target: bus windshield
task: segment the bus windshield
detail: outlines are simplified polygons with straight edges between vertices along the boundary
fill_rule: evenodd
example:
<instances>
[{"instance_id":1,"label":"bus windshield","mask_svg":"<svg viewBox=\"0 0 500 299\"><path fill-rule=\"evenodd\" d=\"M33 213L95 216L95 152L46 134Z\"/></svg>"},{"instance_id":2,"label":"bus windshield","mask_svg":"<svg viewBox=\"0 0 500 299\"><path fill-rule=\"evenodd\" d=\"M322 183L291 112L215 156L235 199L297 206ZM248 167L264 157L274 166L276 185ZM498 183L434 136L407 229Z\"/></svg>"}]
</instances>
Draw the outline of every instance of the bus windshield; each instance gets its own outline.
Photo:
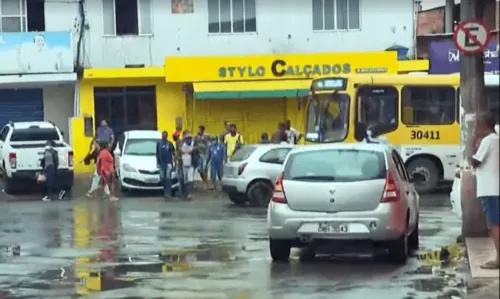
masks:
<instances>
[{"instance_id":1,"label":"bus windshield","mask_svg":"<svg viewBox=\"0 0 500 299\"><path fill-rule=\"evenodd\" d=\"M333 93L331 94L315 94L310 98L307 113L305 140L310 142L323 143L341 142L347 137L349 116L349 106L350 98L348 94Z\"/></svg>"}]
</instances>

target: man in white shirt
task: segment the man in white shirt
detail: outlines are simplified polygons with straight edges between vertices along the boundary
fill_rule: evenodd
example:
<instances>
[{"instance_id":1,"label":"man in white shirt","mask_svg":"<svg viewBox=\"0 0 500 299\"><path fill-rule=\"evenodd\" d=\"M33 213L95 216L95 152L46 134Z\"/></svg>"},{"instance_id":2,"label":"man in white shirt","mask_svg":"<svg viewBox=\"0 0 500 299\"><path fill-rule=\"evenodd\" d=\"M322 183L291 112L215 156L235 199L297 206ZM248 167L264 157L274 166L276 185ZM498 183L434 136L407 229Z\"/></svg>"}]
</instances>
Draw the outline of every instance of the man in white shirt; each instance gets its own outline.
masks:
<instances>
[{"instance_id":1,"label":"man in white shirt","mask_svg":"<svg viewBox=\"0 0 500 299\"><path fill-rule=\"evenodd\" d=\"M302 134L297 130L292 127L291 126L291 122L290 120L286 120L285 123L287 138L287 142L290 144L297 144L300 139L302 138Z\"/></svg>"},{"instance_id":2,"label":"man in white shirt","mask_svg":"<svg viewBox=\"0 0 500 299\"><path fill-rule=\"evenodd\" d=\"M499 269L500 261L500 205L499 170L499 137L495 130L495 123L494 119L491 115L483 116L478 124L477 134L483 137L476 152L472 157L471 164L476 169L477 191L477 198L481 201L486 218L495 246L497 255L494 260L486 262L481 268L486 269Z\"/></svg>"}]
</instances>

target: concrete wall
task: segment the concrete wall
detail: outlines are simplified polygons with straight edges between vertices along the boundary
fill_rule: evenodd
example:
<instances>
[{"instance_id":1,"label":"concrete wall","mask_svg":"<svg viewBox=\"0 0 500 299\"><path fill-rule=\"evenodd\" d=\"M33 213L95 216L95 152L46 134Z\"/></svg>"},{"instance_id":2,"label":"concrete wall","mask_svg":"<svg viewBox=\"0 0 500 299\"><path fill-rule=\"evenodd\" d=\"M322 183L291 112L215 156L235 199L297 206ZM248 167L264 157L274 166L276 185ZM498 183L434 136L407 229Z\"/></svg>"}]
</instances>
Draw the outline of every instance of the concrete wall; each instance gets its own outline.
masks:
<instances>
[{"instance_id":1,"label":"concrete wall","mask_svg":"<svg viewBox=\"0 0 500 299\"><path fill-rule=\"evenodd\" d=\"M159 66L163 65L166 56L187 55L239 55L283 53L353 52L383 50L395 44L413 48L414 14L412 0L360 0L360 30L313 32L312 27L312 1L297 0L279 1L256 0L257 33L227 34L208 34L208 23L207 0L194 0L194 14L171 14L171 1L159 0L152 0L152 21L154 34L150 36L139 36L103 37L103 23L102 0L86 1L85 14L87 29L83 41L83 59L86 67L123 67L127 64L139 64ZM80 30L75 25L79 19L78 4L75 0L62 1L54 0L46 0L46 31L73 29L75 44Z\"/></svg>"},{"instance_id":2,"label":"concrete wall","mask_svg":"<svg viewBox=\"0 0 500 299\"><path fill-rule=\"evenodd\" d=\"M69 119L72 117L74 109L74 84L65 84L61 85L47 86L43 88L44 108L44 120L51 121L58 126L60 130L64 132L64 137L67 142L69 142L70 133L69 126Z\"/></svg>"}]
</instances>

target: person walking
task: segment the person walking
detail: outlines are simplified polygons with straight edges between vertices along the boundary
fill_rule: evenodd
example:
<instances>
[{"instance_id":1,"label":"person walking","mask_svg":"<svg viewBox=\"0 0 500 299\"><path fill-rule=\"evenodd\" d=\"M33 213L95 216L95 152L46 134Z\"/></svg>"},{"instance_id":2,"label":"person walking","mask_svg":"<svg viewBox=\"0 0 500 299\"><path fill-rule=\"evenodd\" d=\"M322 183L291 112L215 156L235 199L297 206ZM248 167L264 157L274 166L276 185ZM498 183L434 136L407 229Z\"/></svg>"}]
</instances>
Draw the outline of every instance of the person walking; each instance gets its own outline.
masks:
<instances>
[{"instance_id":1,"label":"person walking","mask_svg":"<svg viewBox=\"0 0 500 299\"><path fill-rule=\"evenodd\" d=\"M224 145L217 136L212 136L212 143L208 151L208 155L206 163L206 167L208 168L208 164L210 164L210 177L214 190L217 190L217 178L220 184L223 174L223 170L225 159L226 154L226 150Z\"/></svg>"},{"instance_id":2,"label":"person walking","mask_svg":"<svg viewBox=\"0 0 500 299\"><path fill-rule=\"evenodd\" d=\"M243 138L241 134L237 132L237 129L235 124L230 124L229 127L229 133L225 135L224 140L224 144L226 148L227 154L227 159L228 159L233 156L235 152L241 148L243 146L244 142Z\"/></svg>"},{"instance_id":3,"label":"person walking","mask_svg":"<svg viewBox=\"0 0 500 299\"><path fill-rule=\"evenodd\" d=\"M196 155L197 163L196 163L198 171L203 182L204 189L206 189L208 184L207 171L207 162L208 152L210 144L210 136L205 133L205 127L202 125L199 126L198 134L194 138L194 148Z\"/></svg>"},{"instance_id":4,"label":"person walking","mask_svg":"<svg viewBox=\"0 0 500 299\"><path fill-rule=\"evenodd\" d=\"M40 160L40 164L45 173L46 195L41 199L44 201L51 201L56 193L59 191L58 179L57 174L57 170L59 166L59 161L58 152L54 149L54 145L53 141L48 140L45 145L43 156ZM59 195L59 200L65 195L60 192Z\"/></svg>"},{"instance_id":5,"label":"person walking","mask_svg":"<svg viewBox=\"0 0 500 299\"><path fill-rule=\"evenodd\" d=\"M499 157L499 137L497 132L495 132L495 120L493 116L488 114L481 118L478 124L477 134L482 138L476 152L473 156L470 162L476 173L477 197L481 202L496 250L496 256L491 260L480 266L483 269L500 269L500 207L499 166L500 162Z\"/></svg>"},{"instance_id":6,"label":"person walking","mask_svg":"<svg viewBox=\"0 0 500 299\"><path fill-rule=\"evenodd\" d=\"M194 148L193 141L193 137L190 131L185 131L183 137L180 147L180 154L182 166L181 165L182 173L182 178L183 184L182 191L184 198L188 199L192 198L190 193L193 187L194 181L193 153Z\"/></svg>"},{"instance_id":7,"label":"person walking","mask_svg":"<svg viewBox=\"0 0 500 299\"><path fill-rule=\"evenodd\" d=\"M109 188L110 194L109 196L110 200L115 201L119 199L115 196L114 189L115 185L114 182L115 174L114 163L114 159L109 150L108 144L104 142L99 144L101 149L98 156L97 161L97 172L100 177L100 184L103 189L107 187Z\"/></svg>"},{"instance_id":8,"label":"person walking","mask_svg":"<svg viewBox=\"0 0 500 299\"><path fill-rule=\"evenodd\" d=\"M160 174L160 179L163 184L164 188L164 197L169 198L171 194L173 164L175 159L175 149L173 143L168 140L168 135L167 131L163 131L161 140L158 141L156 148L156 156L157 166L159 170Z\"/></svg>"},{"instance_id":9,"label":"person walking","mask_svg":"<svg viewBox=\"0 0 500 299\"><path fill-rule=\"evenodd\" d=\"M85 165L90 165L91 162L94 161L94 173L92 177L92 179L91 186L89 190L86 194L87 197L92 198L94 193L95 192L99 189L100 183L100 177L98 173L97 172L97 159L100 151L100 147L98 143L94 141L94 146L92 151L85 157L83 161ZM105 194L108 196L110 195L109 187L107 185L104 189Z\"/></svg>"}]
</instances>

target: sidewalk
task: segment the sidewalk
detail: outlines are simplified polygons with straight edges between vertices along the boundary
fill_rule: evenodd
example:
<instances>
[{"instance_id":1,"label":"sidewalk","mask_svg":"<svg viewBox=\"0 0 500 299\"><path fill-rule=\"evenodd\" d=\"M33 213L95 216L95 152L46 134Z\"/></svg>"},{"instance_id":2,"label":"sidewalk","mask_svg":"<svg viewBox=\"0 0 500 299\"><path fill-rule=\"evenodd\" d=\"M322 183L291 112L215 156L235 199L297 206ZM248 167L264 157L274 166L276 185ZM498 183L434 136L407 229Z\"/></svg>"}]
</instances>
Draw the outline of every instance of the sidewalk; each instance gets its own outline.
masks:
<instances>
[{"instance_id":1,"label":"sidewalk","mask_svg":"<svg viewBox=\"0 0 500 299\"><path fill-rule=\"evenodd\" d=\"M495 250L493 242L491 238L466 238L467 253L471 272L471 279L469 285L469 290L466 299L496 299L500 298L499 290L500 288L499 282L500 270L487 270L479 268L481 264L495 256Z\"/></svg>"}]
</instances>

